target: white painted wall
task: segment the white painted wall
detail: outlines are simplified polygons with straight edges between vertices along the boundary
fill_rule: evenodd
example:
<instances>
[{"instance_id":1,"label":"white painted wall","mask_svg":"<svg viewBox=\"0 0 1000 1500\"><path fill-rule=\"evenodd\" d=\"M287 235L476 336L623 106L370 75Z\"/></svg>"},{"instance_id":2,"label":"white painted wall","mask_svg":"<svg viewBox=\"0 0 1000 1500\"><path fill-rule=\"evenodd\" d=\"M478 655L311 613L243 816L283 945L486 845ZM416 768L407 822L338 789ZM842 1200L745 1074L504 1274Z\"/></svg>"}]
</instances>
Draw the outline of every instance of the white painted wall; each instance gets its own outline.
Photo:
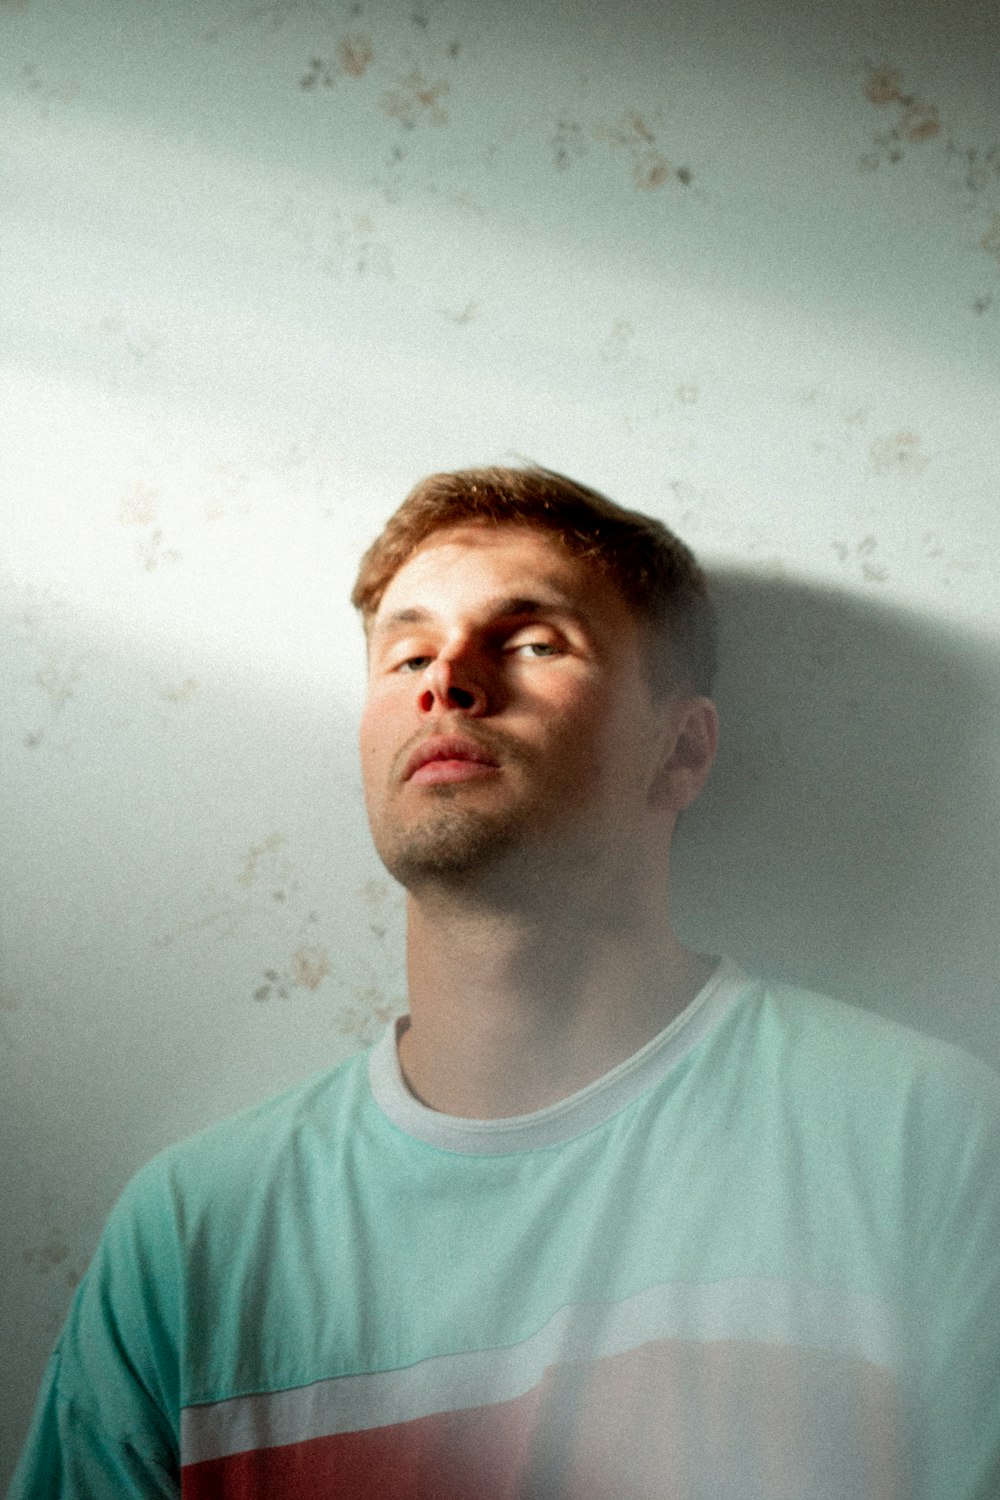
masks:
<instances>
[{"instance_id":1,"label":"white painted wall","mask_svg":"<svg viewBox=\"0 0 1000 1500\"><path fill-rule=\"evenodd\" d=\"M2 1271L3 1469L19 1445L44 1358L111 1203L132 1171L161 1145L348 1054L403 1002L399 898L368 845L354 747L363 651L347 597L358 555L414 480L428 470L528 455L673 523L713 567L723 608L725 747L710 792L682 830L678 900L688 931L711 948L873 1006L1000 1061L996 976L1000 965L1000 526L1000 208L999 15L978 0L809 4L805 0L476 6L472 0L0 0L0 467L3 681Z\"/></svg>"}]
</instances>

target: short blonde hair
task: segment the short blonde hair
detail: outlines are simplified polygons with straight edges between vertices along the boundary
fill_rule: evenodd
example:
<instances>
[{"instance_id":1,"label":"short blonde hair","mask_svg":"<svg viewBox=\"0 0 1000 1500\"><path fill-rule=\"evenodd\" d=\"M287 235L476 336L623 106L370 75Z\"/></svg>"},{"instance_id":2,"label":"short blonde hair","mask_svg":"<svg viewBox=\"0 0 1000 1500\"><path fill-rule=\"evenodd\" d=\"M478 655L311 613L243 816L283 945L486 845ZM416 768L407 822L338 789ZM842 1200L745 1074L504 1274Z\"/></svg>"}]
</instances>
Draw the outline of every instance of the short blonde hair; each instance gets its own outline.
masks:
<instances>
[{"instance_id":1,"label":"short blonde hair","mask_svg":"<svg viewBox=\"0 0 1000 1500\"><path fill-rule=\"evenodd\" d=\"M704 575L690 550L659 520L620 506L600 493L546 468L528 466L521 468L490 467L432 474L415 485L363 557L351 598L368 630L391 579L428 538L440 530L462 524L527 527L551 532L569 554L586 559L616 586L648 632L647 654L650 685L655 693L683 692L710 693L716 664L716 622Z\"/></svg>"}]
</instances>

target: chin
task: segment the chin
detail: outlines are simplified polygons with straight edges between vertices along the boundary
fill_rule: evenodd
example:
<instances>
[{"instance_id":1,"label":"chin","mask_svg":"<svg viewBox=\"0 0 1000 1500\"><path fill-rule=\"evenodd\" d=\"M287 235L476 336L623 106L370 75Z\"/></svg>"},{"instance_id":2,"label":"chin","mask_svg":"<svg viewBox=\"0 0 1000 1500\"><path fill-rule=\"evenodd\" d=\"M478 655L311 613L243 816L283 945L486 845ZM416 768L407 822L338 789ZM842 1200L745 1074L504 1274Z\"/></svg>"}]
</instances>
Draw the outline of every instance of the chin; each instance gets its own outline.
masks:
<instances>
[{"instance_id":1,"label":"chin","mask_svg":"<svg viewBox=\"0 0 1000 1500\"><path fill-rule=\"evenodd\" d=\"M412 890L429 881L464 881L486 872L526 843L526 830L520 818L500 820L468 809L440 809L435 816L408 830L397 828L375 839L377 851L389 873L406 888Z\"/></svg>"}]
</instances>

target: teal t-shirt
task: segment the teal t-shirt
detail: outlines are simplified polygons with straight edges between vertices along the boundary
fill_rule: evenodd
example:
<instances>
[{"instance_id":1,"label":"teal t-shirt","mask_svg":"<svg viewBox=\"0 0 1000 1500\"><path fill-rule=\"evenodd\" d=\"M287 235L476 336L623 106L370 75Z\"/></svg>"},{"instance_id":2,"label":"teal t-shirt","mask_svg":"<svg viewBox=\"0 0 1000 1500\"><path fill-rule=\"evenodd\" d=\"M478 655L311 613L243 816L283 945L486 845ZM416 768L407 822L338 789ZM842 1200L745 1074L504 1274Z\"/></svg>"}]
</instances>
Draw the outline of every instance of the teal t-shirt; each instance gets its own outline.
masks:
<instances>
[{"instance_id":1,"label":"teal t-shirt","mask_svg":"<svg viewBox=\"0 0 1000 1500\"><path fill-rule=\"evenodd\" d=\"M694 1003L634 1058L557 1106L515 1119L467 1122L431 1112L406 1092L391 1031L370 1051L159 1155L131 1183L115 1208L52 1358L12 1496L17 1500L119 1500L182 1495L187 1500L287 1500L326 1495L371 1500L647 1500L996 1500L1000 1492L1000 1082L961 1051L826 998L746 979L725 960Z\"/></svg>"}]
</instances>

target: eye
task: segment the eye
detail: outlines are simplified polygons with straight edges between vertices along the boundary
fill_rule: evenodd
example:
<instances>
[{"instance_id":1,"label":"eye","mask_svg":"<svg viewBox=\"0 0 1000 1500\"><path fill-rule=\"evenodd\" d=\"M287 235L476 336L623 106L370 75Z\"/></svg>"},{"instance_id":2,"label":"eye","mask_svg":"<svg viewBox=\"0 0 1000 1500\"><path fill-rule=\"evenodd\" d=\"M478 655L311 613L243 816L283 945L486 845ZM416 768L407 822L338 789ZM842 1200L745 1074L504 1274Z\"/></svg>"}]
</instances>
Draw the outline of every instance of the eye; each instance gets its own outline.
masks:
<instances>
[{"instance_id":1,"label":"eye","mask_svg":"<svg viewBox=\"0 0 1000 1500\"><path fill-rule=\"evenodd\" d=\"M508 641L505 649L511 654L532 659L537 659L551 657L560 654L560 648L553 640L514 636Z\"/></svg>"},{"instance_id":2,"label":"eye","mask_svg":"<svg viewBox=\"0 0 1000 1500\"><path fill-rule=\"evenodd\" d=\"M413 655L403 659L393 667L394 671L401 673L417 672L422 670L429 664L432 659L430 655Z\"/></svg>"},{"instance_id":3,"label":"eye","mask_svg":"<svg viewBox=\"0 0 1000 1500\"><path fill-rule=\"evenodd\" d=\"M516 651L536 657L552 656L558 654L558 648L550 642L534 641L520 644L514 648Z\"/></svg>"}]
</instances>

